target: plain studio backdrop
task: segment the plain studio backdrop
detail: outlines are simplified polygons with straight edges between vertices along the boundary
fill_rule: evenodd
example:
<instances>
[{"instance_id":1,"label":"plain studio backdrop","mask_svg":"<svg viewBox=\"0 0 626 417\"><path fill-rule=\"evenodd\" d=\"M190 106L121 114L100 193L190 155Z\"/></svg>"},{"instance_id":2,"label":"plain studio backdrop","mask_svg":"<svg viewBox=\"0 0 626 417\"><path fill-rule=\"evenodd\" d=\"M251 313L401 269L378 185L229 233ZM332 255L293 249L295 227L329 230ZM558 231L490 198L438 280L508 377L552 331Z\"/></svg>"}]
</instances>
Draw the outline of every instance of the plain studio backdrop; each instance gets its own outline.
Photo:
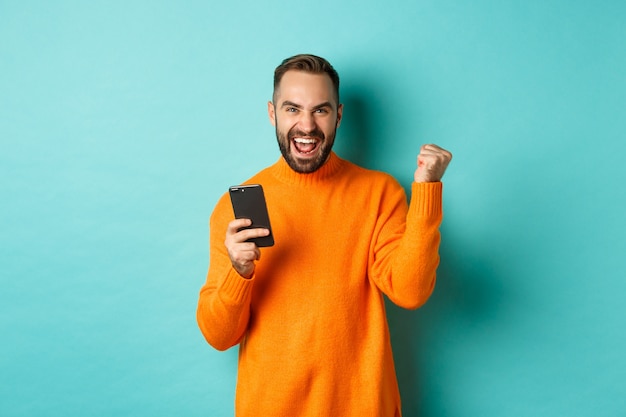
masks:
<instances>
[{"instance_id":1,"label":"plain studio backdrop","mask_svg":"<svg viewBox=\"0 0 626 417\"><path fill-rule=\"evenodd\" d=\"M389 304L388 313L405 415L430 417L571 416L626 416L626 209L624 154L626 142L626 1L413 1L308 2L4 1L0 1L0 416L232 416L238 348L219 353L206 344L194 322L197 297L208 267L208 217L220 195L280 157L266 112L274 69L284 57L305 51L327 57L341 74L345 112L335 148L340 155L369 168L390 172L408 189L420 144L433 142L451 150L455 157L444 178L444 222L438 285L430 301L420 310L407 312Z\"/></svg>"}]
</instances>

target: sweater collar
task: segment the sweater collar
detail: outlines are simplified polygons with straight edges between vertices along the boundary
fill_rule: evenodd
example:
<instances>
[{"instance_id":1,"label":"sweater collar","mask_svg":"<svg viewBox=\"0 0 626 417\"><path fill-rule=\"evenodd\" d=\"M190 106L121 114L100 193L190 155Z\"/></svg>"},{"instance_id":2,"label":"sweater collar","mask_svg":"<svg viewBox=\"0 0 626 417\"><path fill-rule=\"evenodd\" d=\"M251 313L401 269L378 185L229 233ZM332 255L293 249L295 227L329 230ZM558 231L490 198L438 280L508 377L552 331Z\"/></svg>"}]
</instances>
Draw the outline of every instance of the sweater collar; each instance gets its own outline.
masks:
<instances>
[{"instance_id":1,"label":"sweater collar","mask_svg":"<svg viewBox=\"0 0 626 417\"><path fill-rule=\"evenodd\" d=\"M318 170L311 173L299 173L293 170L282 156L280 158L272 168L273 173L277 178L283 182L298 185L311 185L322 182L334 176L343 167L343 160L337 156L334 152L331 152L328 159Z\"/></svg>"}]
</instances>

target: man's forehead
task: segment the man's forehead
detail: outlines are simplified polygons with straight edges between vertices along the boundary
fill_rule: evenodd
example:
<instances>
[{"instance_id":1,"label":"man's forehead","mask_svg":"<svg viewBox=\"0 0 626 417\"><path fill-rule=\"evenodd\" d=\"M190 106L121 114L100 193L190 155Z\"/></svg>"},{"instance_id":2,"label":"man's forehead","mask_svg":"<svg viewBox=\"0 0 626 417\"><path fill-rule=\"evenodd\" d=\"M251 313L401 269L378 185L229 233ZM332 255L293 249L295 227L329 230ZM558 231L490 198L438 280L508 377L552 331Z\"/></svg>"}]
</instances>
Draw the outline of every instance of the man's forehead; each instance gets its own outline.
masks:
<instances>
[{"instance_id":1,"label":"man's forehead","mask_svg":"<svg viewBox=\"0 0 626 417\"><path fill-rule=\"evenodd\" d=\"M328 101L332 98L335 98L334 86L329 76L325 73L320 74L294 70L290 70L284 74L275 92L277 100L286 99L292 99L296 96L303 98L315 98L320 101Z\"/></svg>"},{"instance_id":2,"label":"man's forehead","mask_svg":"<svg viewBox=\"0 0 626 417\"><path fill-rule=\"evenodd\" d=\"M322 79L332 84L332 80L328 74L324 73L311 72L302 70L297 70L293 69L295 70L290 70L286 71L283 75L282 80L289 79L287 80L310 79Z\"/></svg>"}]
</instances>

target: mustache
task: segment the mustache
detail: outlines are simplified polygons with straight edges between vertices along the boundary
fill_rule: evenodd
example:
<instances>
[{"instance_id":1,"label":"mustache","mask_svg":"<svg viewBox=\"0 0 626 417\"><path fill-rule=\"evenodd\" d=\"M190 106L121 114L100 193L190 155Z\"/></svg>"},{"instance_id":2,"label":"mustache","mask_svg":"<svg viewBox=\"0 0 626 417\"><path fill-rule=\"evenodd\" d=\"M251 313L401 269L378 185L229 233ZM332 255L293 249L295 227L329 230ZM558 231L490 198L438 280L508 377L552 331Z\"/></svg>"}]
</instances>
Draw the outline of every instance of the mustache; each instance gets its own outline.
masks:
<instances>
[{"instance_id":1,"label":"mustache","mask_svg":"<svg viewBox=\"0 0 626 417\"><path fill-rule=\"evenodd\" d=\"M294 128L290 129L287 136L288 136L289 141L295 137L305 137L314 138L318 139L323 140L325 139L325 135L323 131L316 127L316 128L311 131L307 132Z\"/></svg>"}]
</instances>

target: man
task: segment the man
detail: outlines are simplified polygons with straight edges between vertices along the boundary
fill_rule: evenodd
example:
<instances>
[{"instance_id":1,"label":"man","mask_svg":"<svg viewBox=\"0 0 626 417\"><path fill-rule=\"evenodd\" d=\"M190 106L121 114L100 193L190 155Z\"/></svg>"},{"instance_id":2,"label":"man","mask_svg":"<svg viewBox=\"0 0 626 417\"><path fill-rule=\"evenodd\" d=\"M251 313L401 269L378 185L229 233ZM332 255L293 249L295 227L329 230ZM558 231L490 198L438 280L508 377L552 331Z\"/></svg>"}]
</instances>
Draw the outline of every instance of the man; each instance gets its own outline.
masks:
<instances>
[{"instance_id":1,"label":"man","mask_svg":"<svg viewBox=\"0 0 626 417\"><path fill-rule=\"evenodd\" d=\"M410 205L401 186L388 174L364 169L338 157L332 150L344 107L339 103L339 77L331 65L322 58L310 55L298 55L287 59L275 69L273 99L268 104L269 120L274 125L282 157L273 165L263 170L246 182L263 184L276 245L261 249L247 239L268 235L267 229L240 229L251 224L247 219L235 219L226 193L219 201L210 219L210 264L206 283L201 290L197 313L199 326L207 341L218 350L225 350L239 343L239 366L235 406L238 417L351 416L401 416L400 401L385 311L383 295L404 308L417 308L427 300L434 288L440 235L442 185L441 180L452 154L434 145L423 146L418 154Z\"/></svg>"}]
</instances>

